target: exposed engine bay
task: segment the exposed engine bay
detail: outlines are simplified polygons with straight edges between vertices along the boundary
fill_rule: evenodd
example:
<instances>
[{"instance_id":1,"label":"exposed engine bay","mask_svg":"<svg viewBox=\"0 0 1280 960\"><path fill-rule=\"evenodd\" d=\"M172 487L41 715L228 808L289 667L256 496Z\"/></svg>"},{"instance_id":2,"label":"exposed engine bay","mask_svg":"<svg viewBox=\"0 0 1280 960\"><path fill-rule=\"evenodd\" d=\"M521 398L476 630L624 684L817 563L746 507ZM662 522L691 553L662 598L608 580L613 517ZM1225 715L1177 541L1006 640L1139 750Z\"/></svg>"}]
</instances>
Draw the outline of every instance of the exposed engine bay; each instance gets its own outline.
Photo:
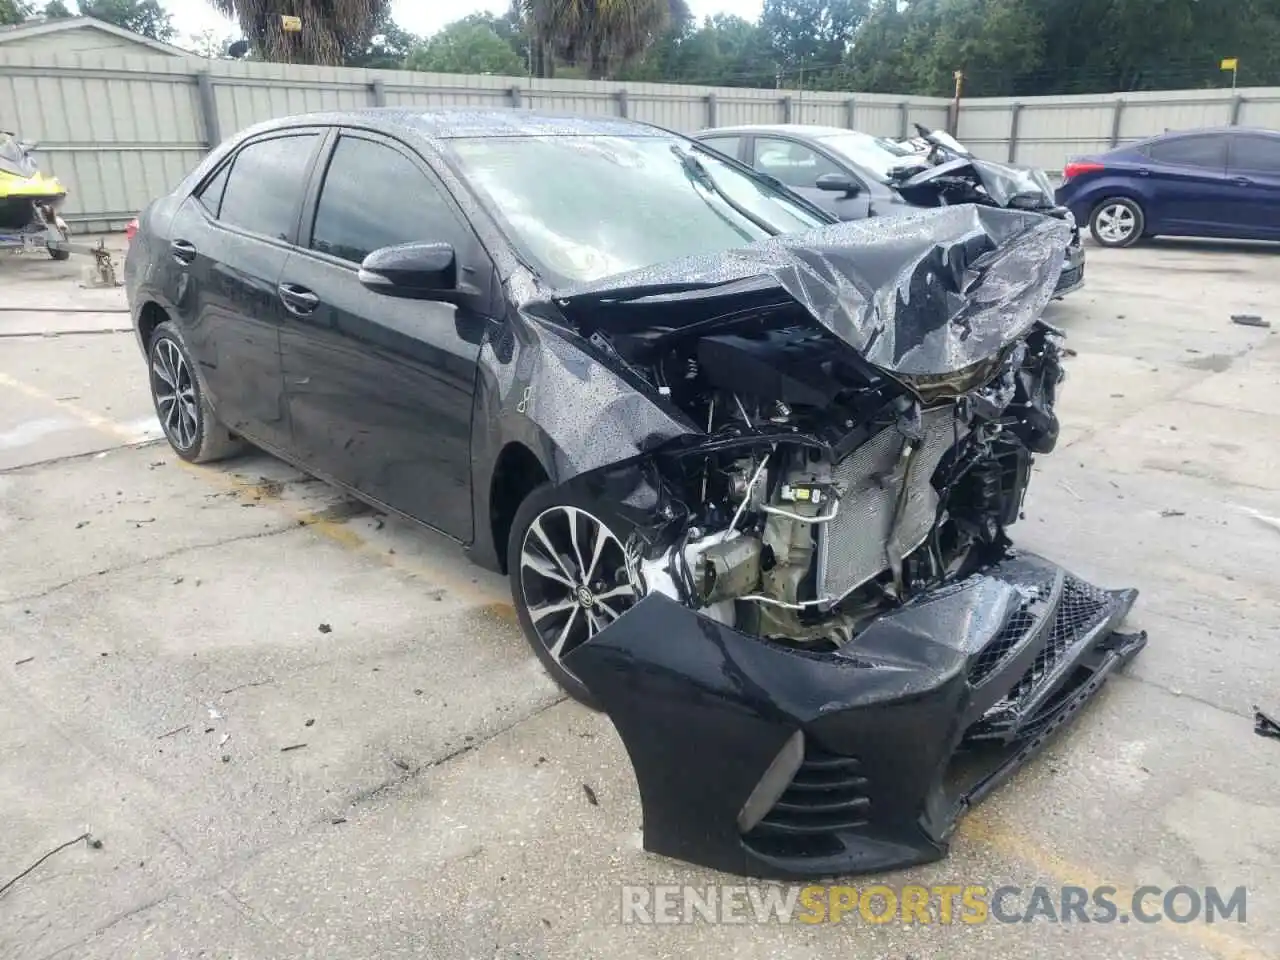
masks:
<instances>
[{"instance_id":1,"label":"exposed engine bay","mask_svg":"<svg viewBox=\"0 0 1280 960\"><path fill-rule=\"evenodd\" d=\"M879 613L949 579L962 577L1000 555L1008 543L1004 529L1018 518L1034 454L1051 451L1058 435L1053 403L1062 377L1060 334L1043 322L995 356L947 377L890 376L877 370L824 330L789 322L785 309L695 337L613 336L606 345L705 430L711 450L668 459L666 494L679 505L681 530L664 553L646 558L635 552L631 574L640 592L660 591L730 627L785 644L827 650L842 646Z\"/></svg>"},{"instance_id":2,"label":"exposed engine bay","mask_svg":"<svg viewBox=\"0 0 1280 960\"><path fill-rule=\"evenodd\" d=\"M572 331L573 343L546 335L530 369L556 398L590 396L590 403L540 406L537 422L555 435L574 486L570 508L605 518L620 539L614 584L591 582L553 611L625 594L636 599L563 654L563 669L607 712L626 745L640 788L646 849L735 873L782 878L829 876L921 863L944 855L956 821L1045 744L1146 642L1146 634L1119 632L1137 592L1104 589L1011 545L1006 531L1020 516L1034 456L1052 451L1059 435L1054 403L1063 378L1061 334L1041 317L1061 275L1071 227L1052 215L986 205L965 204L825 227L807 235L762 241L715 258L682 260L559 293L546 321Z\"/></svg>"}]
</instances>

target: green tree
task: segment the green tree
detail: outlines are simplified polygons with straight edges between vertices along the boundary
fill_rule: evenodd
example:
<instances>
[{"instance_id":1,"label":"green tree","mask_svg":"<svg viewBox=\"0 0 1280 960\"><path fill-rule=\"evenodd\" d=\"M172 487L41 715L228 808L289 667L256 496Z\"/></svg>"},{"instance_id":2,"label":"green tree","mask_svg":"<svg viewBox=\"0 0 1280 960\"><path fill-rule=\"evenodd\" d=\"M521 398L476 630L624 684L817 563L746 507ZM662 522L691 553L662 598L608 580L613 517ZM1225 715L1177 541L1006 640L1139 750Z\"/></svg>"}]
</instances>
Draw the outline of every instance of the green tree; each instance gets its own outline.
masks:
<instances>
[{"instance_id":1,"label":"green tree","mask_svg":"<svg viewBox=\"0 0 1280 960\"><path fill-rule=\"evenodd\" d=\"M429 72L492 74L516 76L525 74L525 66L507 43L491 28L484 23L462 20L450 24L430 38L427 43L411 52L406 63L408 69Z\"/></svg>"},{"instance_id":2,"label":"green tree","mask_svg":"<svg viewBox=\"0 0 1280 960\"><path fill-rule=\"evenodd\" d=\"M870 13L870 0L765 0L760 21L761 26L769 36L776 52L786 63L798 67L808 65L822 69L839 64L852 43L857 30Z\"/></svg>"},{"instance_id":3,"label":"green tree","mask_svg":"<svg viewBox=\"0 0 1280 960\"><path fill-rule=\"evenodd\" d=\"M526 0L526 10L534 42L533 59L535 70L540 76L552 76L556 58L568 63L585 65L588 77L597 79L609 76L615 69L639 59L657 40L673 19L673 7L688 14L686 0Z\"/></svg>"},{"instance_id":4,"label":"green tree","mask_svg":"<svg viewBox=\"0 0 1280 960\"><path fill-rule=\"evenodd\" d=\"M339 66L369 51L371 39L389 18L390 0L306 0L305 4L294 0L212 0L214 6L222 13L237 20L245 36L260 59L277 62L317 64ZM299 15L303 24L300 33L285 32L281 18L286 15Z\"/></svg>"},{"instance_id":5,"label":"green tree","mask_svg":"<svg viewBox=\"0 0 1280 960\"><path fill-rule=\"evenodd\" d=\"M160 5L158 0L79 0L80 14L118 26L154 40L165 42L173 38L176 32L169 15Z\"/></svg>"},{"instance_id":6,"label":"green tree","mask_svg":"<svg viewBox=\"0 0 1280 960\"><path fill-rule=\"evenodd\" d=\"M22 0L0 0L0 25L12 25L21 23L27 19L31 13L30 6Z\"/></svg>"},{"instance_id":7,"label":"green tree","mask_svg":"<svg viewBox=\"0 0 1280 960\"><path fill-rule=\"evenodd\" d=\"M346 61L346 66L376 69L402 69L409 54L423 43L422 38L400 27L388 13L375 29L366 48L348 57Z\"/></svg>"},{"instance_id":8,"label":"green tree","mask_svg":"<svg viewBox=\"0 0 1280 960\"><path fill-rule=\"evenodd\" d=\"M41 16L47 20L71 18L76 15L68 9L63 0L49 0L41 11Z\"/></svg>"},{"instance_id":9,"label":"green tree","mask_svg":"<svg viewBox=\"0 0 1280 960\"><path fill-rule=\"evenodd\" d=\"M232 39L210 27L199 33L190 35L185 43L179 45L199 56L211 59L226 58Z\"/></svg>"}]
</instances>

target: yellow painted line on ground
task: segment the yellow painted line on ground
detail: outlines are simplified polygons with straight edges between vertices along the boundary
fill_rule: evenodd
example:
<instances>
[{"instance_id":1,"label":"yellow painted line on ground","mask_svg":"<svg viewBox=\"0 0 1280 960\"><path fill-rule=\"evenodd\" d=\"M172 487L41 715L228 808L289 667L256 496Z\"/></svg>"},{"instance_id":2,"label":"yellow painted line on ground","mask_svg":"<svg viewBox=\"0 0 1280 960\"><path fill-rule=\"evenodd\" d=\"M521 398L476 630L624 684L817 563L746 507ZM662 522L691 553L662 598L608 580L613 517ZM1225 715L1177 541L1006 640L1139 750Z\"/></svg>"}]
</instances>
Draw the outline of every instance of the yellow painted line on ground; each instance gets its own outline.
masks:
<instances>
[{"instance_id":1,"label":"yellow painted line on ground","mask_svg":"<svg viewBox=\"0 0 1280 960\"><path fill-rule=\"evenodd\" d=\"M46 392L0 372L0 386L5 386L36 400L54 405L69 415L91 427L127 443L141 442L137 432L69 401L56 398Z\"/></svg>"},{"instance_id":2,"label":"yellow painted line on ground","mask_svg":"<svg viewBox=\"0 0 1280 960\"><path fill-rule=\"evenodd\" d=\"M174 455L174 462L184 470L243 499L250 499L267 505L304 527L349 550L377 560L386 566L423 580L432 585L444 589L465 603L474 605L490 615L512 624L519 624L512 604L494 593L443 569L409 560L371 543L345 522L334 521L314 512L295 509L268 492L264 484L242 482L215 467L189 463ZM137 432L69 401L58 399L45 391L0 372L0 384L35 400L55 406L70 416L101 432L130 443L139 442Z\"/></svg>"},{"instance_id":3,"label":"yellow painted line on ground","mask_svg":"<svg viewBox=\"0 0 1280 960\"><path fill-rule=\"evenodd\" d=\"M1043 848L1007 826L989 806L977 807L962 820L957 832L962 837L1006 857L1020 861L1034 868L1046 878L1060 885L1074 885L1089 889L1105 886L1116 887L1114 902L1118 904L1132 902L1134 891L1106 879L1094 869L1075 863L1052 851ZM1151 927L1193 941L1224 960L1273 960L1261 950L1243 942L1220 929L1201 922L1180 924L1165 921Z\"/></svg>"}]
</instances>

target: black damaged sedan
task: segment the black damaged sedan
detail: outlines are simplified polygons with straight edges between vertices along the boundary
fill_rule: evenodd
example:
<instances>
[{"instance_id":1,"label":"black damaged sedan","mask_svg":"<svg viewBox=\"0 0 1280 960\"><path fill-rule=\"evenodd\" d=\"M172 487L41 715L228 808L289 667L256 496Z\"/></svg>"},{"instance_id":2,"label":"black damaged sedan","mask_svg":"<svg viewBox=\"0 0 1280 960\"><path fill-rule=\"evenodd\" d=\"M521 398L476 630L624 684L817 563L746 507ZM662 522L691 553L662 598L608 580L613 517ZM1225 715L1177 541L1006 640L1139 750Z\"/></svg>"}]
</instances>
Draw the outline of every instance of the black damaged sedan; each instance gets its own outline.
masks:
<instances>
[{"instance_id":1,"label":"black damaged sedan","mask_svg":"<svg viewBox=\"0 0 1280 960\"><path fill-rule=\"evenodd\" d=\"M533 650L569 695L609 713L637 772L648 849L741 874L793 878L883 869L942 857L958 816L1029 758L1146 640L1118 629L1136 595L1097 588L1046 560L1014 549L1005 531L1019 517L1034 457L1054 449L1062 338L1040 317L1061 272L1069 225L1033 212L962 204L887 220L840 223L742 165L671 132L624 120L551 117L523 111L372 111L298 117L256 127L227 142L143 215L126 263L128 293L158 417L175 452L192 462L218 459L252 443L370 503L465 542L476 562L508 572L518 616Z\"/></svg>"}]
</instances>

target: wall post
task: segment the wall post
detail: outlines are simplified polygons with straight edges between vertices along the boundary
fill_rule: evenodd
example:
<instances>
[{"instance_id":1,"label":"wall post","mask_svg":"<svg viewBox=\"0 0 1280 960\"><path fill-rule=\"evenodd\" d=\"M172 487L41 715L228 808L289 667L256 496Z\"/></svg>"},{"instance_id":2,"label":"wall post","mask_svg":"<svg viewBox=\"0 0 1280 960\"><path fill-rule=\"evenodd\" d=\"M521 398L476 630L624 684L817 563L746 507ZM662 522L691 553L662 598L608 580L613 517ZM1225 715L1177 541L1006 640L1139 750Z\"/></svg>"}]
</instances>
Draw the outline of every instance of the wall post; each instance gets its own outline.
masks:
<instances>
[{"instance_id":1,"label":"wall post","mask_svg":"<svg viewBox=\"0 0 1280 960\"><path fill-rule=\"evenodd\" d=\"M618 106L619 116L623 118L629 117L629 112L628 91L624 88L617 91L616 96Z\"/></svg>"},{"instance_id":2,"label":"wall post","mask_svg":"<svg viewBox=\"0 0 1280 960\"><path fill-rule=\"evenodd\" d=\"M201 70L196 74L198 98L205 132L205 138L207 149L211 151L221 143L222 139L217 111L217 104L210 73L206 70Z\"/></svg>"},{"instance_id":3,"label":"wall post","mask_svg":"<svg viewBox=\"0 0 1280 960\"><path fill-rule=\"evenodd\" d=\"M375 79L369 83L370 101L371 105L375 107L385 107L387 102L384 82L380 79Z\"/></svg>"},{"instance_id":4,"label":"wall post","mask_svg":"<svg viewBox=\"0 0 1280 960\"><path fill-rule=\"evenodd\" d=\"M1125 104L1124 98L1117 98L1115 102L1110 139L1110 144L1111 148L1115 148L1119 142L1122 115Z\"/></svg>"},{"instance_id":5,"label":"wall post","mask_svg":"<svg viewBox=\"0 0 1280 960\"><path fill-rule=\"evenodd\" d=\"M910 138L909 101L903 101L899 103L900 125L900 138L905 139Z\"/></svg>"},{"instance_id":6,"label":"wall post","mask_svg":"<svg viewBox=\"0 0 1280 960\"><path fill-rule=\"evenodd\" d=\"M1239 119L1244 99L1241 95L1233 98L1231 106L1230 125L1235 126L1239 125Z\"/></svg>"},{"instance_id":7,"label":"wall post","mask_svg":"<svg viewBox=\"0 0 1280 960\"><path fill-rule=\"evenodd\" d=\"M521 89L518 85L514 85L509 88L509 95L512 107L519 108L522 106L522 93Z\"/></svg>"},{"instance_id":8,"label":"wall post","mask_svg":"<svg viewBox=\"0 0 1280 960\"><path fill-rule=\"evenodd\" d=\"M715 92L708 94L706 98L707 110L707 128L714 128L718 126L718 106Z\"/></svg>"},{"instance_id":9,"label":"wall post","mask_svg":"<svg viewBox=\"0 0 1280 960\"><path fill-rule=\"evenodd\" d=\"M1007 160L1010 164L1016 162L1016 156L1018 143L1020 115L1023 107L1022 103L1014 103L1011 108L1009 138Z\"/></svg>"},{"instance_id":10,"label":"wall post","mask_svg":"<svg viewBox=\"0 0 1280 960\"><path fill-rule=\"evenodd\" d=\"M783 113L783 122L789 124L793 122L794 112L794 98L790 96L782 97Z\"/></svg>"},{"instance_id":11,"label":"wall post","mask_svg":"<svg viewBox=\"0 0 1280 960\"><path fill-rule=\"evenodd\" d=\"M857 130L856 119L856 99L851 97L846 100L846 126L852 130Z\"/></svg>"}]
</instances>

